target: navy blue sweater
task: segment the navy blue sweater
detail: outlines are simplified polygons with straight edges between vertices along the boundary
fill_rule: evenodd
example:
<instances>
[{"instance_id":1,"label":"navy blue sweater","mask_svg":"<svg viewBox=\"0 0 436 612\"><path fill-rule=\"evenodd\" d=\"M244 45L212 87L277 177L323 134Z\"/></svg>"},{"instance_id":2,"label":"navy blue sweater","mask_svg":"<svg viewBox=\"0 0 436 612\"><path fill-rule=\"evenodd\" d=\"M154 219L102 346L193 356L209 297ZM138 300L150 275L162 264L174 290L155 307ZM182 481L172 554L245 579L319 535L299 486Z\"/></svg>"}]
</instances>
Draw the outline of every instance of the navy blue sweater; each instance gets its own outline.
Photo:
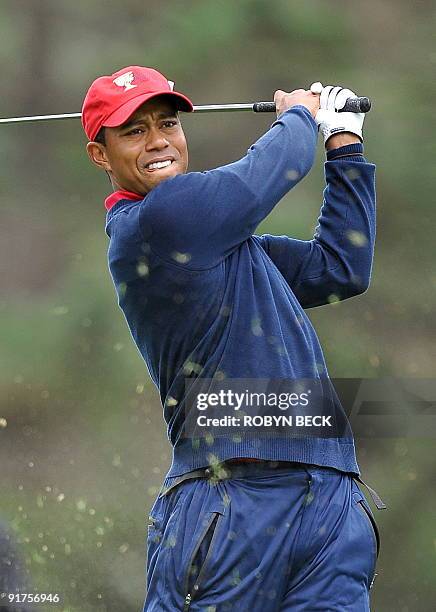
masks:
<instances>
[{"instance_id":1,"label":"navy blue sweater","mask_svg":"<svg viewBox=\"0 0 436 612\"><path fill-rule=\"evenodd\" d=\"M298 105L282 114L241 160L209 171L183 174L163 181L142 199L121 197L107 212L106 232L110 238L108 261L119 302L136 344L159 391L174 457L167 477L176 476L214 461L240 457L306 462L359 474L352 433L336 437L253 437L218 436L194 441L183 435L185 377L257 379L311 379L328 376L323 351L305 309L361 294L369 286L375 238L375 166L365 161L362 144L349 145L328 152L325 165L326 189L313 240L300 240L285 236L255 235L255 229L287 192L309 172L316 154L317 126L307 108ZM347 420L335 392L334 409L338 418Z\"/></svg>"}]
</instances>

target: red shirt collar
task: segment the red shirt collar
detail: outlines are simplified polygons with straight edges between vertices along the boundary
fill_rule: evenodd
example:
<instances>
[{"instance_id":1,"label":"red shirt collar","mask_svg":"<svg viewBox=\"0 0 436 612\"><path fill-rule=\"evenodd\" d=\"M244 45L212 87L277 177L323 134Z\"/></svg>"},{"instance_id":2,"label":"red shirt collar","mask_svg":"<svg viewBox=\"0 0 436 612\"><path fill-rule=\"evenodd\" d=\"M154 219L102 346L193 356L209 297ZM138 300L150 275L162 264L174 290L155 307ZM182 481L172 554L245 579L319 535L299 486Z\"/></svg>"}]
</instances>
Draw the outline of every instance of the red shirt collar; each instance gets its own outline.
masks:
<instances>
[{"instance_id":1,"label":"red shirt collar","mask_svg":"<svg viewBox=\"0 0 436 612\"><path fill-rule=\"evenodd\" d=\"M135 193L124 190L118 190L108 196L105 200L105 208L109 211L115 204L124 199L136 201L140 201L144 199L144 196L139 195Z\"/></svg>"}]
</instances>

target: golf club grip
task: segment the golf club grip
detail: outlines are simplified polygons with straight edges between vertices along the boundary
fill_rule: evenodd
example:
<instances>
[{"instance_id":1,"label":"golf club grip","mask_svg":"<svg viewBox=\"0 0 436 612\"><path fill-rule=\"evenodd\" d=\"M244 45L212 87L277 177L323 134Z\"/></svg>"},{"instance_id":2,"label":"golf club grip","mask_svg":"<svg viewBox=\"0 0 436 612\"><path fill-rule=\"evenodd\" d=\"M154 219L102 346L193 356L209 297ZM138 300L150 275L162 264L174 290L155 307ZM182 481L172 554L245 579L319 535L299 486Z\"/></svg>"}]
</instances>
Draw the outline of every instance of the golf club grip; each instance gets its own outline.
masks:
<instances>
[{"instance_id":1,"label":"golf club grip","mask_svg":"<svg viewBox=\"0 0 436 612\"><path fill-rule=\"evenodd\" d=\"M346 102L345 107L337 112L344 112L367 113L371 108L371 100L367 97L356 97L354 98L349 98ZM276 106L274 102L258 102L253 104L253 112L276 112Z\"/></svg>"}]
</instances>

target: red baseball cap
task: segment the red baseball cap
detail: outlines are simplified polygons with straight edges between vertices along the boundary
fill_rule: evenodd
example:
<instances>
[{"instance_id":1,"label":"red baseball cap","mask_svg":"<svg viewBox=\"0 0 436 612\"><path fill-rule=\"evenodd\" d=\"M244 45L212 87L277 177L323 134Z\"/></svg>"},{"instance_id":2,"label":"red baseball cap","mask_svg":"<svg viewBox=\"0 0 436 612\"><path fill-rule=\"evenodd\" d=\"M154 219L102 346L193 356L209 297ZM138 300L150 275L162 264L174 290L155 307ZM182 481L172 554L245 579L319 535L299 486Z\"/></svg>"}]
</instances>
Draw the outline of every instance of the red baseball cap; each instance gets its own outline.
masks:
<instances>
[{"instance_id":1,"label":"red baseball cap","mask_svg":"<svg viewBox=\"0 0 436 612\"><path fill-rule=\"evenodd\" d=\"M179 110L190 112L194 111L192 103L187 97L180 93L173 91L174 83L159 72L152 68L136 66L130 66L120 70L109 76L103 76L96 79L91 85L85 97L82 108L82 124L86 134L90 140L94 139L102 127L115 127L122 124L146 101L153 97L164 94L172 96Z\"/></svg>"}]
</instances>

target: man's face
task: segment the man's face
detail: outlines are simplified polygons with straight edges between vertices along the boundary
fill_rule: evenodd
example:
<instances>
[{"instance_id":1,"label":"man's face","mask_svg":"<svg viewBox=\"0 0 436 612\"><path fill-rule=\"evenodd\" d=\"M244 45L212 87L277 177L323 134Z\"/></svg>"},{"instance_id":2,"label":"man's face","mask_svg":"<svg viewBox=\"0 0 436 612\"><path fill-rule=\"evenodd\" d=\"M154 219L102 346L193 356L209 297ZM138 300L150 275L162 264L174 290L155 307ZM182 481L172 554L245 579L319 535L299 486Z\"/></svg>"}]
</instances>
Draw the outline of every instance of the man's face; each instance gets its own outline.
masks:
<instances>
[{"instance_id":1,"label":"man's face","mask_svg":"<svg viewBox=\"0 0 436 612\"><path fill-rule=\"evenodd\" d=\"M166 97L156 97L144 103L123 125L113 128L105 128L105 145L93 142L86 145L91 160L110 174L114 187L145 195L165 179L187 172L188 163L188 153L186 140L174 104ZM152 162L165 162L165 167L157 167Z\"/></svg>"}]
</instances>

